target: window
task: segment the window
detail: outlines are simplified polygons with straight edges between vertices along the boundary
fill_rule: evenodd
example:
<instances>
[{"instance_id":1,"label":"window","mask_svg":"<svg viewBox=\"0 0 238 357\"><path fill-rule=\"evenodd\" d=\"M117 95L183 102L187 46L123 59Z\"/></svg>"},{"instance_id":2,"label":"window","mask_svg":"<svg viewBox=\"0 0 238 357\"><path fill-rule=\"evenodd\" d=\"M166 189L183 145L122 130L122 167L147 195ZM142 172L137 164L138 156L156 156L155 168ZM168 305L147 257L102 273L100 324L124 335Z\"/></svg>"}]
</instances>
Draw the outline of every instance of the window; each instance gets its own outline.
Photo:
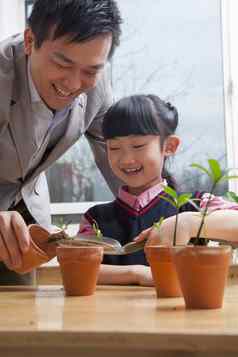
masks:
<instances>
[{"instance_id":1,"label":"window","mask_svg":"<svg viewBox=\"0 0 238 357\"><path fill-rule=\"evenodd\" d=\"M222 19L223 41L224 85L224 96L225 108L226 130L227 154L228 167L234 168L238 168L238 149L237 145L238 141L238 123L237 119L238 115L238 66L237 68L238 58L237 36L238 28L237 20L238 2L235 0L221 0L222 10ZM238 180L229 181L229 189L237 193L238 193Z\"/></svg>"},{"instance_id":2,"label":"window","mask_svg":"<svg viewBox=\"0 0 238 357\"><path fill-rule=\"evenodd\" d=\"M221 22L221 5L219 0L202 0L198 2L187 0L176 2L172 0L140 0L134 1L120 0L120 6L125 19L124 30L124 39L114 58L113 65L113 80L115 92L118 97L138 92L155 93L176 105L180 116L178 133L182 139L182 144L178 153L171 161L171 172L176 174L177 181L182 184L182 188L189 190L200 187L205 190L208 182L203 182L194 170L189 169L189 164L194 161L203 163L207 158L212 157L218 159L225 167L226 163L226 153L224 120L222 49Z\"/></svg>"},{"instance_id":3,"label":"window","mask_svg":"<svg viewBox=\"0 0 238 357\"><path fill-rule=\"evenodd\" d=\"M218 159L223 166L227 166L227 149L230 157L232 150L226 145L225 126L229 131L230 109L227 99L230 95L225 88L225 101L224 97L224 84L227 85L230 74L228 66L230 60L223 59L223 48L226 54L229 49L222 46L222 40L227 43L227 32L221 30L226 27L228 0L202 0L198 2L194 0L181 0L177 3L173 0L120 0L118 3L124 19L123 34L120 47L116 51L112 64L112 81L116 99L134 93L154 93L171 102L178 108L180 116L179 129L178 133L182 139L182 144L179 152L170 164L170 171L176 174L177 181L187 190L191 190L195 188L206 189L207 185L195 172L189 169L189 164L194 161L203 163L210 157ZM68 213L74 211L74 203L79 210L78 202L110 200L112 196L108 189L106 184L96 168L90 150L84 138L68 151L47 173L54 213L60 208L56 203L69 203L65 207ZM28 6L32 6L31 1L27 1Z\"/></svg>"}]
</instances>

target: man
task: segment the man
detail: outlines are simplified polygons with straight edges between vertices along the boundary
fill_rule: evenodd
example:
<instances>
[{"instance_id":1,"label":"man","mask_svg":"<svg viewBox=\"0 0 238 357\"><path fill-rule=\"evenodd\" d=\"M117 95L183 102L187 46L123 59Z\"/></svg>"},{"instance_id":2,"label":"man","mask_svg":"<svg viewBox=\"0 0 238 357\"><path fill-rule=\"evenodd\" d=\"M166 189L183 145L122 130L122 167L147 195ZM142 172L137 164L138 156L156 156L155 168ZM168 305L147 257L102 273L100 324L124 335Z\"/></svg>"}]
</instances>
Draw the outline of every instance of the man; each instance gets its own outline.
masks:
<instances>
[{"instance_id":1,"label":"man","mask_svg":"<svg viewBox=\"0 0 238 357\"><path fill-rule=\"evenodd\" d=\"M27 224L37 222L47 228L50 224L49 196L44 171L52 164L84 133L87 137L94 154L96 162L112 189L117 186L107 164L104 145L101 136L101 121L105 112L112 102L110 85L105 68L119 42L121 18L115 0L36 0L29 22L29 26L24 33L24 39L21 35L13 36L0 44L0 219L0 257L3 262L0 267L0 283L23 283L28 277L18 277L12 270L20 266L22 254L29 249L29 235Z\"/></svg>"}]
</instances>

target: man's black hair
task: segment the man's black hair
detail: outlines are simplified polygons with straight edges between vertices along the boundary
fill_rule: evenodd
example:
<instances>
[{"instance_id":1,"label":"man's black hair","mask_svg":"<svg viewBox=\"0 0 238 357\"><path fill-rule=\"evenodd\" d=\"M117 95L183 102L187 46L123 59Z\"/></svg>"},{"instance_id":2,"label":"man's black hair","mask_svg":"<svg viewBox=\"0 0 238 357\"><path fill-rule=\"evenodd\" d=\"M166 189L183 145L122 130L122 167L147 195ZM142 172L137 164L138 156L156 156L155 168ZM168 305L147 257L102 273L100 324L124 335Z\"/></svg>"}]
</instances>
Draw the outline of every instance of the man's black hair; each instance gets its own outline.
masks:
<instances>
[{"instance_id":1,"label":"man's black hair","mask_svg":"<svg viewBox=\"0 0 238 357\"><path fill-rule=\"evenodd\" d=\"M43 42L48 39L56 39L64 36L68 36L71 42L83 42L94 38L97 36L110 33L112 34L112 46L109 54L109 58L111 57L114 51L115 47L119 45L119 39L121 31L121 18L119 9L115 0L36 0L34 4L32 12L28 20L28 23L36 39L35 48L40 48Z\"/></svg>"}]
</instances>

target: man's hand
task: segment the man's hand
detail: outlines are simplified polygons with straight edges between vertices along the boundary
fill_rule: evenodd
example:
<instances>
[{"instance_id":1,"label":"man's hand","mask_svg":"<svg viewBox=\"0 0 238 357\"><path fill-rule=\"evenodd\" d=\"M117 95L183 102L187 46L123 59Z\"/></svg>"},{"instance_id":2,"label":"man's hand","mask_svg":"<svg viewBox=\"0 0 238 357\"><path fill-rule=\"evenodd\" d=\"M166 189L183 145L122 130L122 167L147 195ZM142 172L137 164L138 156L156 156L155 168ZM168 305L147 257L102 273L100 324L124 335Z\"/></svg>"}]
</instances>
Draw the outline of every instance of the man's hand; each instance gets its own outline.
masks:
<instances>
[{"instance_id":1,"label":"man's hand","mask_svg":"<svg viewBox=\"0 0 238 357\"><path fill-rule=\"evenodd\" d=\"M28 229L22 217L18 212L14 211L2 211L0 214L0 258L5 264L9 269L13 270L21 266L22 262L22 254L26 252L29 248L30 242L30 237Z\"/></svg>"}]
</instances>

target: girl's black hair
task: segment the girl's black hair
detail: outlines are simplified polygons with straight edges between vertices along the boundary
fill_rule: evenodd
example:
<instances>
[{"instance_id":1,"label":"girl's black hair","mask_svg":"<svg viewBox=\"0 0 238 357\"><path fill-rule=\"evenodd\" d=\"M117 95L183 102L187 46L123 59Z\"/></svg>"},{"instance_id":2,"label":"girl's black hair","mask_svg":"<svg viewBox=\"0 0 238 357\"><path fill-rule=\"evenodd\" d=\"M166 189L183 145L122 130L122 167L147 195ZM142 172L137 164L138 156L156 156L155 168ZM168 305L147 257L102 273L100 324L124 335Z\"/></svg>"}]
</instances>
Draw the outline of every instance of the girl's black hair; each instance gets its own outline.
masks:
<instances>
[{"instance_id":1,"label":"girl's black hair","mask_svg":"<svg viewBox=\"0 0 238 357\"><path fill-rule=\"evenodd\" d=\"M178 113L176 108L169 103L164 101L155 95L133 95L121 99L110 107L104 117L102 128L103 134L105 140L111 139L117 137L135 135L159 135L162 149L164 142L167 137L175 133L178 123ZM176 188L176 183L175 181L164 167L162 173L162 177L166 179L169 185Z\"/></svg>"},{"instance_id":2,"label":"girl's black hair","mask_svg":"<svg viewBox=\"0 0 238 357\"><path fill-rule=\"evenodd\" d=\"M54 40L64 36L68 36L72 42L83 42L94 38L97 36L110 33L112 34L112 43L111 50L109 54L109 58L111 57L115 49L119 44L119 40L121 32L121 16L116 0L35 0L32 12L28 20L28 23L36 39L35 48L40 48L43 42L51 38Z\"/></svg>"}]
</instances>

